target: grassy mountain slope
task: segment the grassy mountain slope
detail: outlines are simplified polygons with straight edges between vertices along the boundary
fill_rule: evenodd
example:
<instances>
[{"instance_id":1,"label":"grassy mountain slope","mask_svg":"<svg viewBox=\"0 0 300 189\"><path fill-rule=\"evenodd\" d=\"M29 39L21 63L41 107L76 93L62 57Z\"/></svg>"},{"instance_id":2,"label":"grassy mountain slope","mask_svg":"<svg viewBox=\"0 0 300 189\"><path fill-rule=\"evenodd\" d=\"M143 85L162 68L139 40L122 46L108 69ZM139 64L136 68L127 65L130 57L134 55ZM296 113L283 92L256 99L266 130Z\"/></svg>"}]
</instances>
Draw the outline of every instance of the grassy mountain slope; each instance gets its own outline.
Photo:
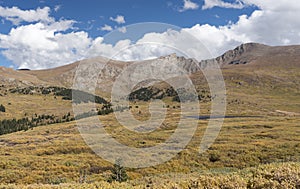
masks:
<instances>
[{"instance_id":1,"label":"grassy mountain slope","mask_svg":"<svg viewBox=\"0 0 300 189\"><path fill-rule=\"evenodd\" d=\"M300 64L300 46L278 47L273 47L257 44L245 44L215 59L221 66L227 90L227 115L235 115L237 118L226 118L218 138L208 151L202 154L198 153L199 145L209 120L199 120L197 131L186 149L171 160L161 165L140 169L127 169L131 181L121 184L116 183L110 184L106 183L113 165L99 157L86 145L77 129L76 122L70 122L46 125L27 130L0 136L0 182L4 188L11 183L21 185L10 185L11 188L26 188L28 184L34 184L27 187L60 188L90 188L99 186L105 188L130 188L134 186L138 188L155 187L195 188L210 184L211 187L224 188L223 183L228 183L228 188L258 188L262 187L293 188L299 187L299 163L289 163L300 161ZM78 63L54 69L38 71L16 71L9 69L1 68L0 104L6 106L6 112L0 112L0 120L14 118L22 118L26 115L30 116L36 113L62 116L72 111L71 102L50 94L33 93L29 94L11 93L10 89L32 86L69 86ZM172 100L172 96L163 99L167 106L167 115L162 125L155 131L149 134L140 134L129 131L120 125L113 114L98 116L105 126L106 131L123 143L133 147L147 147L156 145L164 141L174 132L180 118L180 104ZM208 87L203 74L191 65L187 65L190 61L183 58L173 57L173 61L178 61L187 66L192 80L199 94L208 94ZM104 86L108 89L111 84L124 67L132 63L113 62L102 75L106 80ZM143 101L133 101L131 111L138 120L148 120L150 115L148 110L149 102ZM201 115L209 115L210 107L210 100L200 101ZM166 83L156 83L153 87L163 90L169 87ZM278 181L276 175L282 175L284 182ZM89 61L103 61L100 57ZM181 175L182 179L178 179L173 175Z\"/></svg>"}]
</instances>

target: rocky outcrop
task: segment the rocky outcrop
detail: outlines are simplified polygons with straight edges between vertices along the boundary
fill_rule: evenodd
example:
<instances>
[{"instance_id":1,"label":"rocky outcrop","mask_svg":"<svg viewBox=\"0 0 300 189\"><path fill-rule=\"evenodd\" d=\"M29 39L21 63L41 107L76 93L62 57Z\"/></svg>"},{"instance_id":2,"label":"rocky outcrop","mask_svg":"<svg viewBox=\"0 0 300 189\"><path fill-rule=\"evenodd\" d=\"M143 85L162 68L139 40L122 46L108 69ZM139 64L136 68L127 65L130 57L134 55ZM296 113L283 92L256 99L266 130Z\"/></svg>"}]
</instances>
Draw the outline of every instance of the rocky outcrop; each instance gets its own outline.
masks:
<instances>
[{"instance_id":1,"label":"rocky outcrop","mask_svg":"<svg viewBox=\"0 0 300 189\"><path fill-rule=\"evenodd\" d=\"M34 85L38 84L42 85L55 86L72 87L75 74L80 64L88 64L93 63L96 65L102 65L103 67L99 72L99 86L100 90L109 91L115 80L124 70L128 69L131 74L137 71L137 76L141 77L147 75L148 73L163 74L164 72L158 72L154 69L160 68L162 70L166 69L171 73L176 73L176 71L185 71L181 74L192 74L213 65L218 65L218 67L225 68L235 66L251 65L255 66L267 65L272 66L276 65L293 67L294 64L299 64L299 61L294 61L300 59L300 46L273 47L255 43L247 43L239 46L232 50L228 51L222 55L214 59L198 61L192 58L187 58L173 54L160 57L156 59L141 61L125 62L106 59L108 58L98 57L80 61L67 65L53 69L32 71L28 70L24 71L18 71L7 68L0 68L0 81L3 83L8 83L18 85ZM141 83L139 85L144 86L153 82L151 79ZM143 69L135 70L136 64L145 65ZM172 64L172 66L167 66L168 64Z\"/></svg>"}]
</instances>

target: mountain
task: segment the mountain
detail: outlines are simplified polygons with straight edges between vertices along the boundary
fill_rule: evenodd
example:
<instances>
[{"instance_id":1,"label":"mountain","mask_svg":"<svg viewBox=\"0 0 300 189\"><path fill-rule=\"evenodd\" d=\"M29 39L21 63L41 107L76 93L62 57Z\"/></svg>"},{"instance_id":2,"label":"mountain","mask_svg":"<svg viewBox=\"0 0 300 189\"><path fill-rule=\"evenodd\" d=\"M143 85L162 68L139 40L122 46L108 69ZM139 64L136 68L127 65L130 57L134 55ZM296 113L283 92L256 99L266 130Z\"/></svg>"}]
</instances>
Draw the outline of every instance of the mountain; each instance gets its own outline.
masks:
<instances>
[{"instance_id":1,"label":"mountain","mask_svg":"<svg viewBox=\"0 0 300 189\"><path fill-rule=\"evenodd\" d=\"M300 67L299 57L300 58L300 45L288 46L273 46L275 47L254 43L249 43L247 44L243 44L233 50L227 52L215 60L223 67L231 65L236 65L245 64L253 66L272 66L289 68L292 67Z\"/></svg>"},{"instance_id":2,"label":"mountain","mask_svg":"<svg viewBox=\"0 0 300 189\"><path fill-rule=\"evenodd\" d=\"M2 159L0 163L0 185L9 183L32 184L37 188L57 187L74 188L70 183L87 183L85 188L100 187L114 188L118 185L105 182L113 169L113 164L95 154L82 137L79 128L98 128L93 120L99 118L108 134L121 143L130 147L143 148L155 146L169 140L177 130L180 121L197 121L198 125L194 135L186 148L170 160L160 165L139 169L127 169L128 174L132 179L131 184L135 186L141 182L144 188L157 186L153 176L157 177L159 184L164 177L169 184L170 178L175 179L172 173L180 178L189 178L187 185L179 185L185 188L200 188L199 183L225 183L230 179L235 182L244 183L242 188L248 188L251 178L256 184L258 177L263 184L269 182L270 175L282 175L277 183L282 183L282 178L293 181L295 185L285 185L280 188L296 187L298 179L293 175L299 175L299 163L282 164L282 162L299 162L300 152L299 144L300 98L300 46L273 47L249 42L233 49L214 59L199 61L178 56L174 54L140 62L125 62L106 59L102 57L79 61L62 67L45 70L15 70L8 68L0 68L0 105L5 107L5 111L0 111L0 155ZM173 72L177 70L167 64L174 64L184 69L188 74L179 75L172 81L181 86L183 75L189 76L198 93L200 114L191 112L193 116L186 116L182 112L182 104L178 102L177 94L168 83L149 79L138 84L130 95L128 106L113 106L114 110L107 104L101 103L103 97L110 102L109 92L112 85L120 75L124 73L135 78L144 78L150 73L160 74L160 70ZM213 62L220 65L226 87L226 116L219 134L213 145L204 154L199 154L199 147L209 121L212 97L205 77L200 68L207 68ZM88 94L85 103L79 103L82 113L77 118L87 123L82 127L75 122L71 98L72 92L71 88L74 75L80 64L86 65L93 62L94 68L104 66L99 76L101 80L97 92L99 103L91 108L89 99L94 97ZM134 132L123 125L112 110L125 117L131 112L135 120L144 121L133 131L143 131L147 126L145 122L153 123L152 113L160 113L149 100L162 98L163 104L157 104L166 111L164 121L152 132ZM265 172L265 178L249 167L257 167ZM241 172L249 173L249 179L235 177ZM260 168L261 164L266 164L272 174ZM90 132L88 136L95 134L102 141L102 133ZM272 163L279 163L282 168L274 169ZM216 174L220 174L223 179L216 182ZM157 154L167 155L171 148ZM194 107L185 107L185 111L192 111ZM223 172L230 173L228 177L222 177ZM48 184L44 187L35 183ZM102 183L93 185L96 180ZM229 185L234 188L240 185ZM18 185L12 188L23 188ZM98 117L88 117L98 114ZM259 175L254 178L254 172ZM207 172L209 176L202 175Z\"/></svg>"},{"instance_id":3,"label":"mountain","mask_svg":"<svg viewBox=\"0 0 300 189\"><path fill-rule=\"evenodd\" d=\"M240 67L244 65L254 67L266 67L273 66L280 67L287 69L294 67L298 68L300 65L300 45L296 46L278 46L274 47L255 43L247 43L239 46L232 50L227 51L222 55L216 58L208 60L203 60L199 62L197 60L190 58L179 57L174 54L161 57L151 60L141 61L147 63L157 61L166 61L171 62L181 67L189 73L194 73L200 70L200 67L204 67L214 61L218 63L221 68L234 68L231 66ZM113 80L120 74L125 67L133 64L137 62L126 62L111 60L101 57L98 57L80 61L67 65L51 69L41 70L18 70L18 71L7 68L0 68L1 77L0 78L2 82L10 82L28 84L35 84L39 83L41 84L56 85L70 87L77 67L80 64L95 62L101 64L107 64L100 74L99 72L101 78L106 82Z\"/></svg>"}]
</instances>

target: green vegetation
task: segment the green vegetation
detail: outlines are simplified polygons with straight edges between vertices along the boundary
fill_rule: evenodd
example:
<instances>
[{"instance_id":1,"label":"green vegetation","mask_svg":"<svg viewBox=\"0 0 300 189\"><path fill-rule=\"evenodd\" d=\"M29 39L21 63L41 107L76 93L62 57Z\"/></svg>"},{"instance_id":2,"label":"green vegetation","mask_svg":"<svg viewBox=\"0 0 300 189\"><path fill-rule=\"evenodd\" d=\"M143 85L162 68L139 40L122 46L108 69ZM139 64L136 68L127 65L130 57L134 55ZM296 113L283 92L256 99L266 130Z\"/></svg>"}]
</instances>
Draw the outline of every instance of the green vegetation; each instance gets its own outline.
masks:
<instances>
[{"instance_id":1,"label":"green vegetation","mask_svg":"<svg viewBox=\"0 0 300 189\"><path fill-rule=\"evenodd\" d=\"M1 103L0 108L0 112L5 112L7 110L5 108Z\"/></svg>"},{"instance_id":2,"label":"green vegetation","mask_svg":"<svg viewBox=\"0 0 300 189\"><path fill-rule=\"evenodd\" d=\"M73 103L80 104L78 103L83 103L94 102L100 104L108 104L108 103L105 99L98 96L95 96L86 92L81 91L72 89L66 89L62 88L64 89L59 90L54 93L54 95L58 96L62 96L62 99L65 100L73 100Z\"/></svg>"},{"instance_id":3,"label":"green vegetation","mask_svg":"<svg viewBox=\"0 0 300 189\"><path fill-rule=\"evenodd\" d=\"M83 113L75 116L76 121L77 119L81 119L90 117L98 115L107 115L114 112L122 112L131 108L129 107L116 106L115 108L112 108L112 106L109 102L108 104L104 104L101 108L96 111L98 112L92 111L85 112Z\"/></svg>"},{"instance_id":4,"label":"green vegetation","mask_svg":"<svg viewBox=\"0 0 300 189\"><path fill-rule=\"evenodd\" d=\"M71 100L75 103L81 103L94 102L100 104L106 104L108 103L104 98L97 96L91 94L86 92L73 89L69 89L62 87L54 87L56 86L48 87L40 87L28 86L30 87L27 87L19 88L20 87L8 89L12 93L16 93L26 95L40 94L47 95L52 94L55 96L62 96L63 101L64 100ZM72 97L72 96L74 96L73 100Z\"/></svg>"},{"instance_id":5,"label":"green vegetation","mask_svg":"<svg viewBox=\"0 0 300 189\"><path fill-rule=\"evenodd\" d=\"M175 90L171 87L169 87L165 89L161 89L154 87L151 86L146 88L144 87L134 91L129 95L129 100L132 101L147 101L157 99L161 99L169 97L172 97L172 101L175 102L183 102L199 100L201 102L207 102L211 101L212 97L210 95L208 91L202 89L196 97L195 94L194 94L187 91L183 88L178 88L180 89Z\"/></svg>"},{"instance_id":6,"label":"green vegetation","mask_svg":"<svg viewBox=\"0 0 300 189\"><path fill-rule=\"evenodd\" d=\"M139 100L148 101L152 99L161 99L167 95L162 93L161 93L159 89L150 87L151 88L146 88L144 87L130 93L129 98L130 101Z\"/></svg>"},{"instance_id":7,"label":"green vegetation","mask_svg":"<svg viewBox=\"0 0 300 189\"><path fill-rule=\"evenodd\" d=\"M220 155L217 153L213 153L209 154L209 161L214 163L215 162L220 160Z\"/></svg>"},{"instance_id":8,"label":"green vegetation","mask_svg":"<svg viewBox=\"0 0 300 189\"><path fill-rule=\"evenodd\" d=\"M120 182L124 182L128 180L128 176L124 167L121 165L122 161L121 159L117 159L115 164L114 165L112 170L111 171L111 175L109 179L108 178L108 182L110 182L110 183L114 181Z\"/></svg>"},{"instance_id":9,"label":"green vegetation","mask_svg":"<svg viewBox=\"0 0 300 189\"><path fill-rule=\"evenodd\" d=\"M101 110L100 108L97 112L93 111L84 112L84 113L77 115L75 117L76 120L90 117L98 115L107 115L114 112L114 110L110 107L111 106L107 104L103 106L102 105Z\"/></svg>"},{"instance_id":10,"label":"green vegetation","mask_svg":"<svg viewBox=\"0 0 300 189\"><path fill-rule=\"evenodd\" d=\"M27 131L28 129L32 129L35 127L39 126L52 124L72 121L75 119L73 118L72 118L70 113L69 113L60 118L59 118L53 115L48 115L42 114L44 115L39 115L35 114L32 118L27 118L29 117L18 119L8 119L0 120L0 135L2 135L19 131Z\"/></svg>"}]
</instances>

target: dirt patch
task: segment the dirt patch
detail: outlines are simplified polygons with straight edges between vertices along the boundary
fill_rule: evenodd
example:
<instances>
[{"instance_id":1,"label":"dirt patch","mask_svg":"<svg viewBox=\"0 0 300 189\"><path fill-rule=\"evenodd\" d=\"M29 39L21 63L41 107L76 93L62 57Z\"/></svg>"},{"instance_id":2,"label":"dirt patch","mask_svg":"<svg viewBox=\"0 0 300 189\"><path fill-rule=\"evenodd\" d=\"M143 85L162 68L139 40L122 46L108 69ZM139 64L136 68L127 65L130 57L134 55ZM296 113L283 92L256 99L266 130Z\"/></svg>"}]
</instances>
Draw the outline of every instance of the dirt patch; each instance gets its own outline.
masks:
<instances>
[{"instance_id":1,"label":"dirt patch","mask_svg":"<svg viewBox=\"0 0 300 189\"><path fill-rule=\"evenodd\" d=\"M292 112L285 111L279 110L274 111L277 113L278 113L290 116L300 116L300 113Z\"/></svg>"}]
</instances>

